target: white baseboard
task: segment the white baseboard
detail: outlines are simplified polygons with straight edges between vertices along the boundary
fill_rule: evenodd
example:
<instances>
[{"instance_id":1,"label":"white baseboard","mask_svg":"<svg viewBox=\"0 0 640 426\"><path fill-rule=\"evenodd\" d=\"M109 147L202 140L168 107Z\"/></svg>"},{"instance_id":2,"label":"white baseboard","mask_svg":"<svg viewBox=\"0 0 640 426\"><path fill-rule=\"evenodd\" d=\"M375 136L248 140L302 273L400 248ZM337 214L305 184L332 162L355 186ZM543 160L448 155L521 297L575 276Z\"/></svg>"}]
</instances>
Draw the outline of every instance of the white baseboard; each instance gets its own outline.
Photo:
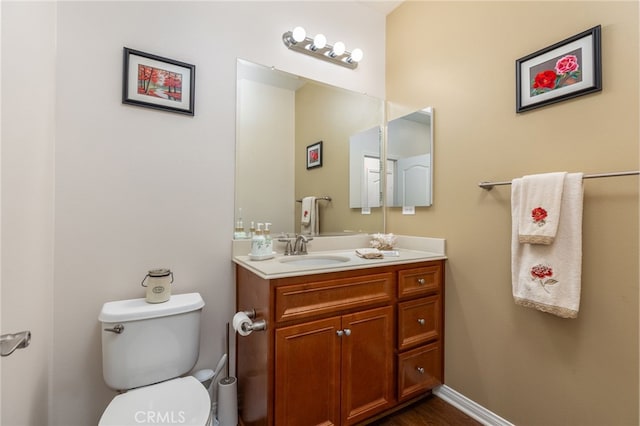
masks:
<instances>
[{"instance_id":1,"label":"white baseboard","mask_svg":"<svg viewBox=\"0 0 640 426\"><path fill-rule=\"evenodd\" d=\"M445 385L442 385L432 390L433 394L434 394L443 400L476 420L486 426L514 426L513 424L504 419L449 387Z\"/></svg>"}]
</instances>

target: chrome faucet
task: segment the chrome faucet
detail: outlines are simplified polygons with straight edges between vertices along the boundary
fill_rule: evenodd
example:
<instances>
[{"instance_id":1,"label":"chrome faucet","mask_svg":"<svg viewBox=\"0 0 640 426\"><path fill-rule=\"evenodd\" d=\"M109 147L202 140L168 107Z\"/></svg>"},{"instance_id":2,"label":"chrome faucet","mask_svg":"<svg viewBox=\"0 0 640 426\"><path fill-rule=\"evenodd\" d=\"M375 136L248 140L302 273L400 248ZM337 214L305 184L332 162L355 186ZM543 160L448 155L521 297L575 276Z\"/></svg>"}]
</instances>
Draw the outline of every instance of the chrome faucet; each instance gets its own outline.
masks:
<instances>
[{"instance_id":1,"label":"chrome faucet","mask_svg":"<svg viewBox=\"0 0 640 426\"><path fill-rule=\"evenodd\" d=\"M293 248L293 255L305 255L307 254L307 250L306 245L309 241L313 240L313 237L308 237L304 235L300 234L296 238Z\"/></svg>"}]
</instances>

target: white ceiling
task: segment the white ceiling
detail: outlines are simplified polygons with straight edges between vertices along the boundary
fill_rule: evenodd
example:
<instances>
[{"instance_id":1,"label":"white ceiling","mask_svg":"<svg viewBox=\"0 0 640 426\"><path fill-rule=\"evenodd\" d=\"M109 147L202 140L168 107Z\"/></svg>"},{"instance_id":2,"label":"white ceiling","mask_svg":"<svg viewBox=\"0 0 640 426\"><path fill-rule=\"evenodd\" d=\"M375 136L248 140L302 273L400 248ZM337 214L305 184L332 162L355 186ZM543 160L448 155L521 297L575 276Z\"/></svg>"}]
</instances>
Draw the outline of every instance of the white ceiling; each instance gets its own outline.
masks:
<instances>
[{"instance_id":1,"label":"white ceiling","mask_svg":"<svg viewBox=\"0 0 640 426\"><path fill-rule=\"evenodd\" d=\"M361 0L360 2L386 15L390 13L405 0Z\"/></svg>"}]
</instances>

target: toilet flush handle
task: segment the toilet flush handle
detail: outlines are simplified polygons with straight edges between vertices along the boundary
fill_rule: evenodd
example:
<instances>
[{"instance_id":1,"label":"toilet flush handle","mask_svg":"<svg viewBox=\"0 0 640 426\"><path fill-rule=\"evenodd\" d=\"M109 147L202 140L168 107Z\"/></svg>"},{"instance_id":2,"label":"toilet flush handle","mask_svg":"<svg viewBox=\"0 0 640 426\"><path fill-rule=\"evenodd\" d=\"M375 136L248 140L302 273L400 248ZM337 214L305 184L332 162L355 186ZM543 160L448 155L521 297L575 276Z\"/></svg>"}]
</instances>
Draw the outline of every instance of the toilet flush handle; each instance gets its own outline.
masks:
<instances>
[{"instance_id":1,"label":"toilet flush handle","mask_svg":"<svg viewBox=\"0 0 640 426\"><path fill-rule=\"evenodd\" d=\"M104 331L112 332L117 334L121 334L124 330L124 325L120 324L116 324L113 328L105 328Z\"/></svg>"}]
</instances>

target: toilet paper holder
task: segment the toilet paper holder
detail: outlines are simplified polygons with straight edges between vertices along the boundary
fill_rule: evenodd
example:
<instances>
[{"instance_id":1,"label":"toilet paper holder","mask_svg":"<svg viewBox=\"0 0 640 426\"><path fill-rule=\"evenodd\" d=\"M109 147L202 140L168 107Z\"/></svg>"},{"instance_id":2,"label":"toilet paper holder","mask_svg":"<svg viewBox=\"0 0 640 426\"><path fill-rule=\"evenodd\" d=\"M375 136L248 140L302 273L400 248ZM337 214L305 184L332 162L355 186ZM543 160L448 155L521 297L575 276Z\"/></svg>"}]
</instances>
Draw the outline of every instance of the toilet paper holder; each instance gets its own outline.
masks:
<instances>
[{"instance_id":1,"label":"toilet paper holder","mask_svg":"<svg viewBox=\"0 0 640 426\"><path fill-rule=\"evenodd\" d=\"M266 320L262 319L263 320L258 320L253 322L250 324L244 324L243 327L246 331L262 331L266 330L267 327Z\"/></svg>"},{"instance_id":2,"label":"toilet paper holder","mask_svg":"<svg viewBox=\"0 0 640 426\"><path fill-rule=\"evenodd\" d=\"M255 308L251 308L250 310L246 310L242 311L248 318L252 320L251 323L243 323L241 326L244 332L263 331L267 329L267 324L266 320L262 319L258 320L255 320L257 316Z\"/></svg>"}]
</instances>

